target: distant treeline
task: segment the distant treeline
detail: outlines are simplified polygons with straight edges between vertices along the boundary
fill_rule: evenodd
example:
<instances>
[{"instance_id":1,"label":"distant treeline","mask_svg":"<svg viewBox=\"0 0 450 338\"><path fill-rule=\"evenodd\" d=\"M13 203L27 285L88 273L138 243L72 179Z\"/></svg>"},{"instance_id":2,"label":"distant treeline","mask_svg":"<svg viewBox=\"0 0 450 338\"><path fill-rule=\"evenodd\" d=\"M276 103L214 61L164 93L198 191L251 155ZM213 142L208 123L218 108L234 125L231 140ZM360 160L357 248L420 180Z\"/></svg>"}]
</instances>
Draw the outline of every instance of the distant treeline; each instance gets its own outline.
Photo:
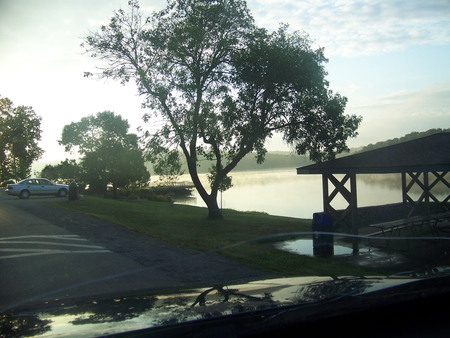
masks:
<instances>
[{"instance_id":1,"label":"distant treeline","mask_svg":"<svg viewBox=\"0 0 450 338\"><path fill-rule=\"evenodd\" d=\"M376 149L384 147L393 145L404 142L409 141L427 136L438 133L445 132L450 132L450 128L445 129L437 128L435 129L430 129L424 132L413 132L405 135L405 136L398 138L390 139L385 141L381 141L374 144L370 144L364 147L360 150L362 152Z\"/></svg>"},{"instance_id":2,"label":"distant treeline","mask_svg":"<svg viewBox=\"0 0 450 338\"><path fill-rule=\"evenodd\" d=\"M279 151L277 152L268 152L265 157L265 161L260 165L256 164L255 154L248 154L244 159L240 161L234 171L248 171L265 170L284 169L295 168L305 166L313 163L307 155L299 155L288 152ZM436 128L421 132L412 132L401 137L378 142L374 144L370 144L359 149L350 148L350 152L338 155L337 158L350 155L359 152L367 151L400 143L442 132L450 132L450 128L444 129ZM200 166L198 171L201 173L207 173L213 162L205 161L199 161ZM187 174L188 172L187 168L184 164L183 169ZM150 166L150 172L152 172L152 166Z\"/></svg>"},{"instance_id":3,"label":"distant treeline","mask_svg":"<svg viewBox=\"0 0 450 338\"><path fill-rule=\"evenodd\" d=\"M255 154L250 154L246 156L243 160L239 162L235 170L241 171L256 170L254 169L265 170L285 168L296 168L300 166L308 165L314 163L308 158L310 156L293 154L288 152L281 152L268 152L265 156L265 161L260 165L256 163Z\"/></svg>"},{"instance_id":4,"label":"distant treeline","mask_svg":"<svg viewBox=\"0 0 450 338\"><path fill-rule=\"evenodd\" d=\"M234 171L252 171L261 170L292 169L308 165L313 163L307 155L297 155L289 152L278 151L276 152L268 152L265 157L265 161L260 165L256 164L255 154L249 154L240 161ZM359 152L371 150L411 140L441 132L450 132L450 128L444 129L438 128L422 132L413 132L401 137L375 143L376 144L370 144L362 148L355 149L355 148L350 149L350 152L339 155L337 157L347 156ZM207 173L209 168L211 167L212 162L205 160L199 162L199 173ZM34 167L35 171L40 171L46 163L41 163ZM146 165L152 175L154 174L152 163L146 163ZM186 174L188 173L187 166L184 164L182 168ZM50 164L57 164L57 162L52 163Z\"/></svg>"},{"instance_id":5,"label":"distant treeline","mask_svg":"<svg viewBox=\"0 0 450 338\"><path fill-rule=\"evenodd\" d=\"M307 155L299 155L290 153L290 152L277 151L275 152L268 152L265 157L265 161L260 165L256 163L255 154L249 154L241 160L233 171L246 171L269 170L296 168L308 165L313 163ZM392 145L442 132L450 132L450 128L446 129L436 128L438 129L431 129L424 132L412 132L401 137L378 142L374 144L370 144L361 148L356 149L354 148L350 149L350 152L341 154L336 156L337 158L350 155L359 152L367 151ZM199 173L207 173L213 162L205 160L199 162ZM153 165L148 162L148 168L151 174L153 172ZM183 164L182 169L186 173L188 173L187 165Z\"/></svg>"},{"instance_id":6,"label":"distant treeline","mask_svg":"<svg viewBox=\"0 0 450 338\"><path fill-rule=\"evenodd\" d=\"M247 171L266 170L287 169L292 168L292 169L314 163L308 157L294 154L287 152L278 151L276 152L268 152L265 156L265 161L260 165L256 163L255 154L249 154L241 160L233 171ZM207 160L199 161L198 173L207 173L213 162ZM148 167L150 173L153 173L153 165L149 162ZM188 173L187 165L183 163L182 169L186 173Z\"/></svg>"}]
</instances>

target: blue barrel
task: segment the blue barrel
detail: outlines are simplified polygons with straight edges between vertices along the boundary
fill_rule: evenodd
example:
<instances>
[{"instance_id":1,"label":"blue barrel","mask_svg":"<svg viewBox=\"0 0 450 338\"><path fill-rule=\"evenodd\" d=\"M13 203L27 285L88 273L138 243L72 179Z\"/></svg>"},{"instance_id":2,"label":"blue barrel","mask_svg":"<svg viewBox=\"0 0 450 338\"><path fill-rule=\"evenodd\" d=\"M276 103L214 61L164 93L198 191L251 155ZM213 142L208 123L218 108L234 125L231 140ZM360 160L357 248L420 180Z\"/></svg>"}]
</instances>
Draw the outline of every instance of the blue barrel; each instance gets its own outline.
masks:
<instances>
[{"instance_id":1,"label":"blue barrel","mask_svg":"<svg viewBox=\"0 0 450 338\"><path fill-rule=\"evenodd\" d=\"M334 251L334 238L332 233L333 231L333 221L330 216L325 213L321 212L322 213L314 213L312 222L313 242L313 254L319 256L324 256L333 255Z\"/></svg>"}]
</instances>

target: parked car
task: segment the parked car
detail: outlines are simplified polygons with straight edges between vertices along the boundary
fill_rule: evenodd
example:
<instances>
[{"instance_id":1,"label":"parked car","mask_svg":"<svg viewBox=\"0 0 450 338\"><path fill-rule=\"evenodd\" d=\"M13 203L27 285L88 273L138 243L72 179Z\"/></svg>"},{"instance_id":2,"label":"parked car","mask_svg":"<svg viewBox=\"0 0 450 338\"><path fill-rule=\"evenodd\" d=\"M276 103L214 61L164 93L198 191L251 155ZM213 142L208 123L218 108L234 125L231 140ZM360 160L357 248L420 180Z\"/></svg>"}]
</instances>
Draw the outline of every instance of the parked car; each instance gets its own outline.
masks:
<instances>
[{"instance_id":1,"label":"parked car","mask_svg":"<svg viewBox=\"0 0 450 338\"><path fill-rule=\"evenodd\" d=\"M16 196L20 198L25 199L33 195L54 195L58 197L63 197L67 196L69 189L68 185L56 184L47 179L43 178L28 178L21 181L16 184L8 184L5 192L9 195Z\"/></svg>"}]
</instances>

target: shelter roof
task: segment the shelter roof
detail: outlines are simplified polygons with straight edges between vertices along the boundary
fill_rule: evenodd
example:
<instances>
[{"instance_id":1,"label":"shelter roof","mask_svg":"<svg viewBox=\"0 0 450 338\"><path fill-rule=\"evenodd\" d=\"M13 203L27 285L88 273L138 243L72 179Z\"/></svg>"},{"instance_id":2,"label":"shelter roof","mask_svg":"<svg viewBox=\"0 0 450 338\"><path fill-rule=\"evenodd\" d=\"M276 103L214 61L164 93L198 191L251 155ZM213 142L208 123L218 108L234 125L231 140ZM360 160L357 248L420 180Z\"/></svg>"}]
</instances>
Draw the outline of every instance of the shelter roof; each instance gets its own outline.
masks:
<instances>
[{"instance_id":1,"label":"shelter roof","mask_svg":"<svg viewBox=\"0 0 450 338\"><path fill-rule=\"evenodd\" d=\"M324 162L297 168L297 174L358 174L381 173L398 173L415 172L450 171L450 132L443 132L421 138L392 145L381 148L355 154Z\"/></svg>"}]
</instances>

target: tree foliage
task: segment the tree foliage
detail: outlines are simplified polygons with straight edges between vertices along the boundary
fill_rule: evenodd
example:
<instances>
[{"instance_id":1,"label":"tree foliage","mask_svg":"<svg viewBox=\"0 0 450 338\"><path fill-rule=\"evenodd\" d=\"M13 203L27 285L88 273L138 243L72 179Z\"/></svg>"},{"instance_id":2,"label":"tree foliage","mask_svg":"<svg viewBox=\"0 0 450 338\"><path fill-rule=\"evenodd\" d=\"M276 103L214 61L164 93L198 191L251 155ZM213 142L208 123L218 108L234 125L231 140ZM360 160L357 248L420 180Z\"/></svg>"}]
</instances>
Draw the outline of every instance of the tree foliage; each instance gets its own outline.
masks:
<instances>
[{"instance_id":1,"label":"tree foliage","mask_svg":"<svg viewBox=\"0 0 450 338\"><path fill-rule=\"evenodd\" d=\"M159 154L154 160L153 168L156 175L159 175L159 180L161 185L166 186L173 186L178 180L180 176L184 174L184 170L181 169L182 165L179 152L174 150L168 152Z\"/></svg>"},{"instance_id":2,"label":"tree foliage","mask_svg":"<svg viewBox=\"0 0 450 338\"><path fill-rule=\"evenodd\" d=\"M266 152L265 143L275 132L282 133L285 141L300 154L308 153L313 160L320 161L334 157L338 153L347 150L346 139L354 137L361 117L344 115L346 98L329 90L324 65L326 59L321 48L313 49L309 36L298 32L288 33L288 25L281 25L277 31L271 33L264 29L256 27L244 0L170 0L165 9L145 18L141 12L137 1L129 1L130 11L116 10L109 24L88 35L83 44L87 52L93 57L103 61L99 76L118 80L122 82L135 81L149 111L144 117L144 121L164 121L159 129L152 124L147 132L147 151L157 153L179 148L184 154L192 181L209 210L209 217L222 217L216 201L221 183L246 154L254 153L257 163L263 163ZM197 164L201 156L213 161L212 189L208 192L198 177Z\"/></svg>"},{"instance_id":3,"label":"tree foliage","mask_svg":"<svg viewBox=\"0 0 450 338\"><path fill-rule=\"evenodd\" d=\"M30 176L32 163L42 157L43 151L37 144L41 139L41 131L40 127L41 119L34 111L32 107L26 106L22 106L14 107L13 102L7 98L0 98L0 139L1 151L0 156L1 180L25 178Z\"/></svg>"},{"instance_id":4,"label":"tree foliage","mask_svg":"<svg viewBox=\"0 0 450 338\"><path fill-rule=\"evenodd\" d=\"M116 197L117 188L147 184L150 177L144 163L143 151L139 147L137 135L128 133L129 125L127 121L109 111L105 111L83 118L78 122L72 122L71 124L64 126L60 142L59 143L64 146L67 152L76 152L83 156L80 164L82 168L81 179L88 183L93 187L101 185L106 193L106 184L113 184L114 196Z\"/></svg>"},{"instance_id":5,"label":"tree foliage","mask_svg":"<svg viewBox=\"0 0 450 338\"><path fill-rule=\"evenodd\" d=\"M232 177L227 175L228 176L223 177L219 185L218 189L221 193L229 189L233 186L232 181ZM217 177L217 173L216 166L212 165L207 176L208 181L211 187L213 187L215 183L215 181Z\"/></svg>"},{"instance_id":6,"label":"tree foliage","mask_svg":"<svg viewBox=\"0 0 450 338\"><path fill-rule=\"evenodd\" d=\"M56 165L47 165L41 170L40 176L47 178L55 182L61 182L59 183L69 184L72 182L82 183L82 169L75 159L65 159L65 160Z\"/></svg>"}]
</instances>

